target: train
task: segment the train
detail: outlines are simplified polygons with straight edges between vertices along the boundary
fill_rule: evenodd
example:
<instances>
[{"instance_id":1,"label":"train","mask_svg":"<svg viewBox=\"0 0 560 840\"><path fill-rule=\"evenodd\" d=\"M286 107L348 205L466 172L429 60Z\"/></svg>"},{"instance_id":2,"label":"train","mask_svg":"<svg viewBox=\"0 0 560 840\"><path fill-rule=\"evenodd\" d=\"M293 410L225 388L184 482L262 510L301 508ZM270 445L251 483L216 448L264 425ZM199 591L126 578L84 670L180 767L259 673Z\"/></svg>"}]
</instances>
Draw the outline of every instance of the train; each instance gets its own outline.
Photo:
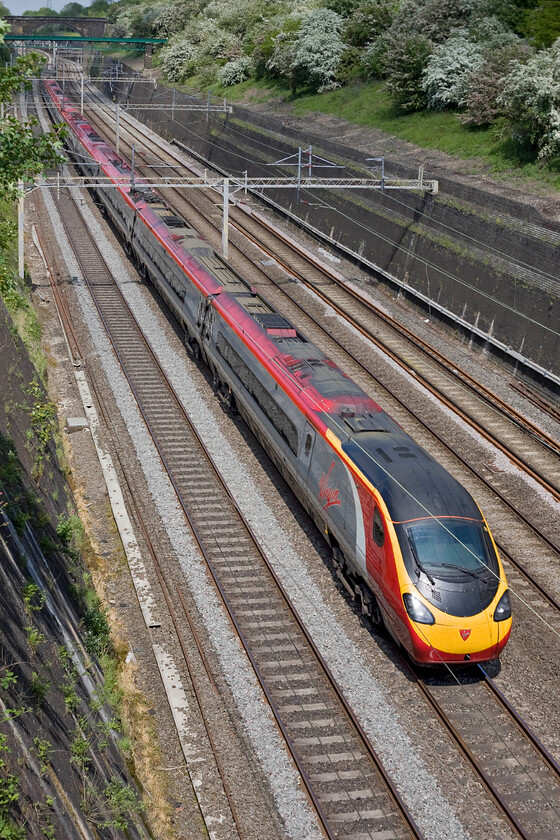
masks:
<instances>
[{"instance_id":1,"label":"train","mask_svg":"<svg viewBox=\"0 0 560 840\"><path fill-rule=\"evenodd\" d=\"M511 634L512 614L508 585L493 536L479 507L467 490L412 438L371 397L259 293L192 228L170 208L160 193L147 185L97 132L68 100L56 80L45 80L46 100L56 122L62 118L69 127L66 144L90 179L109 178L116 186L95 191L144 276L153 283L183 328L186 347L210 368L217 396L226 409L240 413L330 545L336 574L357 603L358 610L389 633L415 663L426 666L454 666L498 659Z\"/></svg>"}]
</instances>

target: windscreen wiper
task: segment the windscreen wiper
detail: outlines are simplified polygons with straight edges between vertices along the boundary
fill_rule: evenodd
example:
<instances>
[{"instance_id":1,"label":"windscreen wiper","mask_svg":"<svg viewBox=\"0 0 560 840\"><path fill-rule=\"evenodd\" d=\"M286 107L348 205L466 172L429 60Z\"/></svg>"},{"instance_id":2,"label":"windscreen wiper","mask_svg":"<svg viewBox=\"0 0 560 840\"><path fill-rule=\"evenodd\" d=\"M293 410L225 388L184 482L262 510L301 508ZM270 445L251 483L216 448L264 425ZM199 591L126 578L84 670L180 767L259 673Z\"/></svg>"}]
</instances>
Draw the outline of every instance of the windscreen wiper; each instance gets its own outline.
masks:
<instances>
[{"instance_id":1,"label":"windscreen wiper","mask_svg":"<svg viewBox=\"0 0 560 840\"><path fill-rule=\"evenodd\" d=\"M426 569L419 559L417 553L415 546L409 534L407 534L407 538L413 558L418 569L426 575L432 585L435 585L435 580Z\"/></svg>"},{"instance_id":2,"label":"windscreen wiper","mask_svg":"<svg viewBox=\"0 0 560 840\"><path fill-rule=\"evenodd\" d=\"M476 572L468 568L448 563L441 563L440 565L443 567L452 569L460 571L470 575L482 581L486 582L486 580L483 576Z\"/></svg>"}]
</instances>

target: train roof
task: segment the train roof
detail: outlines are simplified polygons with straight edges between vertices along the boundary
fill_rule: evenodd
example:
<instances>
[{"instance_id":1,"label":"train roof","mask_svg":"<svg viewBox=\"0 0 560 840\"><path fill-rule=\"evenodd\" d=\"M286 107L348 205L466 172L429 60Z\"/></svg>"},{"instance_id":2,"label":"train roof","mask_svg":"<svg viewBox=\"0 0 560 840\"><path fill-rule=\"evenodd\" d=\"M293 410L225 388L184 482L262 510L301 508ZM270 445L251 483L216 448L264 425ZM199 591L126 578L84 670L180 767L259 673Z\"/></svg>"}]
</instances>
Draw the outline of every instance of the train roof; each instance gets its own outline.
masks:
<instances>
[{"instance_id":1,"label":"train roof","mask_svg":"<svg viewBox=\"0 0 560 840\"><path fill-rule=\"evenodd\" d=\"M239 333L250 339L253 352L259 353L277 378L282 379L293 398L300 400L342 441L342 448L383 496L393 521L401 522L433 515L463 517L480 519L480 513L474 501L463 487L440 465L408 436L389 415L328 357L302 334L222 258L211 249L206 241L183 220L175 216L159 193L143 185L140 176L134 189L122 183L120 189L162 239L165 246L206 295L227 314ZM130 174L131 168L103 139L67 100L57 82L46 82L53 97L58 98L61 111L83 144L95 154L109 176L119 179Z\"/></svg>"},{"instance_id":2,"label":"train roof","mask_svg":"<svg viewBox=\"0 0 560 840\"><path fill-rule=\"evenodd\" d=\"M364 475L380 492L395 523L405 522L429 516L446 517L461 517L480 520L481 514L474 500L461 484L457 481L431 456L403 431L396 433L366 431L352 436L341 445L345 453L353 460Z\"/></svg>"}]
</instances>

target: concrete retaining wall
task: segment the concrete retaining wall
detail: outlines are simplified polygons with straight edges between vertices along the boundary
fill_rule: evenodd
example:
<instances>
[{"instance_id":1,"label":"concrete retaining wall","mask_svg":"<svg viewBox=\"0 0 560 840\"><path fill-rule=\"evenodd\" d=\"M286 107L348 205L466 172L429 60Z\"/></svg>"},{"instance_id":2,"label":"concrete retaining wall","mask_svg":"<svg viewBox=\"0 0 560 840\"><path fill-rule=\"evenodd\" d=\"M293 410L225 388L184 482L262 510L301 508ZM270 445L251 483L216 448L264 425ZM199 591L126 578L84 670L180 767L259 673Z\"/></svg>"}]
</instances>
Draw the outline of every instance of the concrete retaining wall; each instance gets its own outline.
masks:
<instances>
[{"instance_id":1,"label":"concrete retaining wall","mask_svg":"<svg viewBox=\"0 0 560 840\"><path fill-rule=\"evenodd\" d=\"M336 191L301 194L306 203L296 204L295 191L280 190L267 193L274 201L370 261L411 288L532 363L559 376L560 340L560 300L559 263L560 227L545 220L536 209L446 178L440 180L440 194L435 197L408 192ZM176 139L217 166L234 173L248 172L248 176L295 175L295 168L276 168L265 165L297 152L298 146L313 145L313 151L335 163L348 166L343 176L363 175L363 153L285 125L280 121L235 105L232 114L176 111L171 119L172 89L138 81L121 93L121 101L129 103L131 113L168 139ZM414 179L418 173L386 159L386 175ZM134 110L134 104L152 101L156 95L158 105L169 104L169 110ZM325 177L338 177L342 171L328 168L316 172ZM175 104L194 103L193 98L177 92ZM425 178L435 177L426 171Z\"/></svg>"}]
</instances>

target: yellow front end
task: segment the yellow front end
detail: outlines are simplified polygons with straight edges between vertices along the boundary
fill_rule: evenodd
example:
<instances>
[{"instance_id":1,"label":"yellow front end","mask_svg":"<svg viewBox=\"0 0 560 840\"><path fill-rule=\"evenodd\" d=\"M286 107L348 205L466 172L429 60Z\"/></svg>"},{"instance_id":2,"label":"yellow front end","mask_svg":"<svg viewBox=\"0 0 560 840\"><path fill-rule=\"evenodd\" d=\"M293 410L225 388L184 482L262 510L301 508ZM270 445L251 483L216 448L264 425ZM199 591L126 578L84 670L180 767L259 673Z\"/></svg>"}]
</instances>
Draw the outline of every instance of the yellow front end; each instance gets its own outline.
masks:
<instances>
[{"instance_id":1,"label":"yellow front end","mask_svg":"<svg viewBox=\"0 0 560 840\"><path fill-rule=\"evenodd\" d=\"M482 662L497 658L508 640L512 622L511 616L501 621L495 621L494 614L497 606L507 589L505 582L501 581L494 599L486 610L476 615L468 617L455 617L439 610L422 596L415 587L410 585L402 587L402 594L409 593L419 600L434 617L434 624L416 622L405 612L410 632L410 645L408 649L411 656L417 663L434 665L446 663L473 662Z\"/></svg>"}]
</instances>

